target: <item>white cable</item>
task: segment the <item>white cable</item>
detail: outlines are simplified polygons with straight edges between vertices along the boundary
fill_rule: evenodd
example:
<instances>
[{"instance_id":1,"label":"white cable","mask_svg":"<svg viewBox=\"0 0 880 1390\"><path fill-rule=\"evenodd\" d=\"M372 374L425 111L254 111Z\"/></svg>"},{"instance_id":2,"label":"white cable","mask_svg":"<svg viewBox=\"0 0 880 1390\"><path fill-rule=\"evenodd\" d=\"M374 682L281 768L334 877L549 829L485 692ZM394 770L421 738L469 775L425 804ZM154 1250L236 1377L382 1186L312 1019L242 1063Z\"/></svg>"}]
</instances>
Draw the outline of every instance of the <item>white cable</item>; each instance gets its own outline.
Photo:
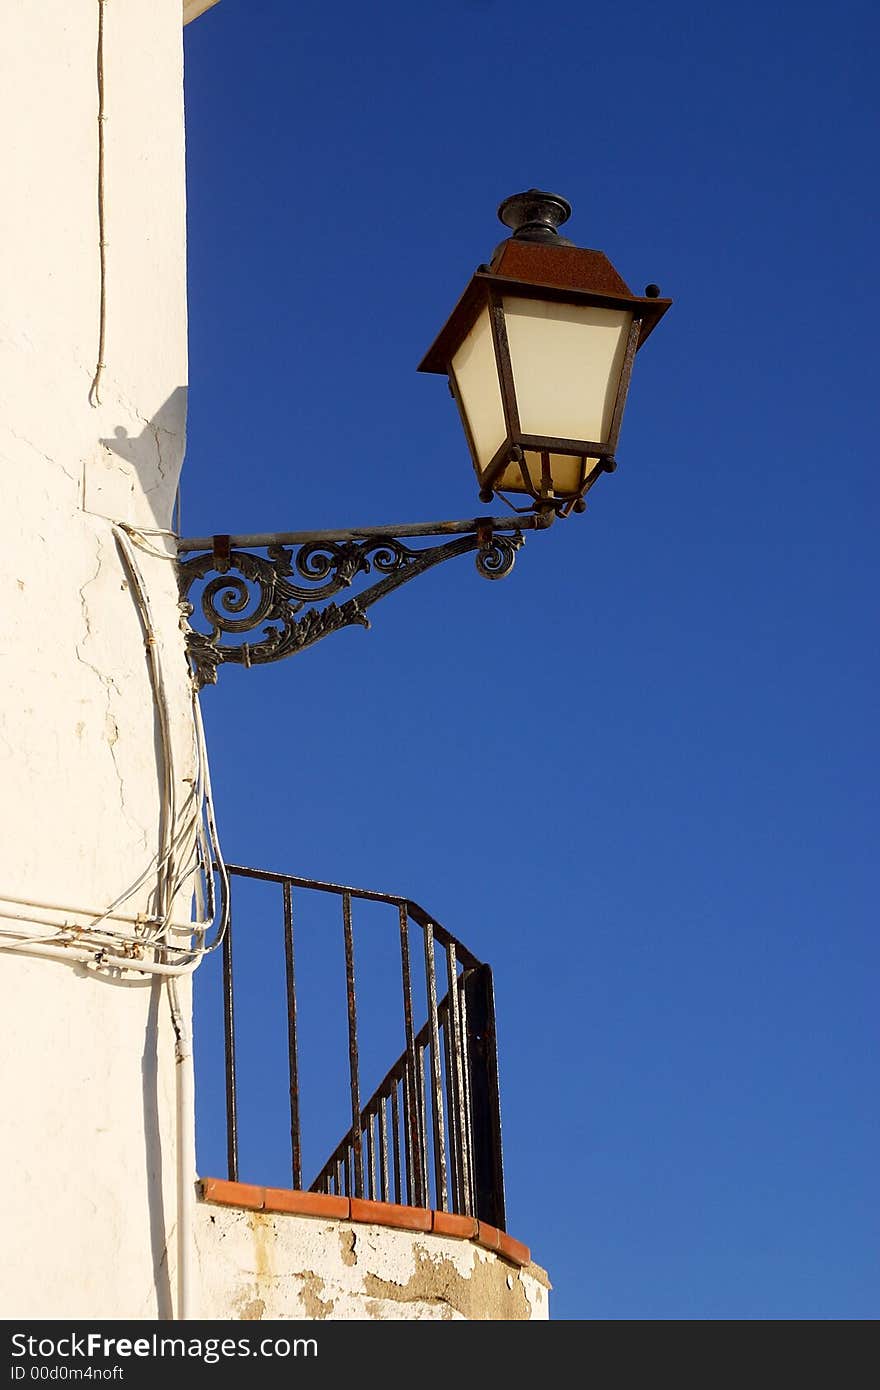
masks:
<instances>
[{"instance_id":1,"label":"white cable","mask_svg":"<svg viewBox=\"0 0 880 1390\"><path fill-rule=\"evenodd\" d=\"M204 784L205 817L213 860L205 865L205 875L210 895L209 902L213 904L213 864L216 864L221 884L221 919L214 943L205 950L214 950L223 940L228 924L230 888L228 872L223 856L217 831L212 787L203 720L195 682L193 680L193 712Z\"/></svg>"},{"instance_id":2,"label":"white cable","mask_svg":"<svg viewBox=\"0 0 880 1390\"><path fill-rule=\"evenodd\" d=\"M169 895L173 881L174 826L176 818L176 793L169 711L158 637L148 590L133 550L122 528L114 525L112 529L130 580L144 629L144 635L159 726L163 779L160 806L160 841L163 851L157 885L157 894L161 916L165 918L170 915Z\"/></svg>"},{"instance_id":3,"label":"white cable","mask_svg":"<svg viewBox=\"0 0 880 1390\"><path fill-rule=\"evenodd\" d=\"M180 535L178 531L170 528L149 527L138 524L137 528L130 523L123 521L117 521L116 524L135 535L162 535L172 538L176 541L180 541Z\"/></svg>"},{"instance_id":4,"label":"white cable","mask_svg":"<svg viewBox=\"0 0 880 1390\"><path fill-rule=\"evenodd\" d=\"M177 1139L176 1151L178 1260L177 1265L177 1320L191 1320L196 1316L193 1303L194 1231L195 1184L196 1172L194 1073L194 1063L191 1037L179 998L176 979L171 977L168 981L168 995L175 1038Z\"/></svg>"},{"instance_id":5,"label":"white cable","mask_svg":"<svg viewBox=\"0 0 880 1390\"><path fill-rule=\"evenodd\" d=\"M142 609L146 632L148 649L155 674L154 684L160 716L160 726L167 755L166 778L171 803L172 823L174 806L174 781L168 710L161 661L157 643L149 596L142 574L126 537L127 528L114 527L114 531L130 570L134 585L135 597ZM217 830L204 727L197 690L193 680L192 687L192 705L197 744L197 759L203 787L205 814L209 841L221 880L223 903L228 904L229 890L228 875L220 846ZM225 916L215 941L206 951L215 949L222 939L226 927ZM206 879L211 874L211 866L205 864Z\"/></svg>"},{"instance_id":6,"label":"white cable","mask_svg":"<svg viewBox=\"0 0 880 1390\"><path fill-rule=\"evenodd\" d=\"M129 538L137 547L153 558L176 562L178 557L176 550L172 553L161 550L149 544L145 538L149 535L166 535L178 541L179 537L174 532L144 528L135 528L125 523L115 523Z\"/></svg>"},{"instance_id":7,"label":"white cable","mask_svg":"<svg viewBox=\"0 0 880 1390\"><path fill-rule=\"evenodd\" d=\"M13 937L0 943L0 951L21 949L68 959L94 960L95 946L118 967L145 973L188 973L223 941L228 923L229 880L218 836L203 720L195 680L191 682L196 772L188 795L178 816L168 702L156 629L147 587L127 537L135 528L114 524L113 529L142 621L159 721L162 752L162 847L130 886L104 909L38 901L0 894L0 918L56 928L52 935L22 937L0 929L0 935ZM156 911L133 914L119 911L153 874L157 876ZM172 918L173 901L195 874L197 919L182 921ZM153 949L162 945L179 959L177 964L161 967L132 959L126 947ZM89 918L87 923L58 922L42 915L47 912ZM220 921L216 922L215 865L220 881ZM167 938L170 930L187 936L187 946L176 945ZM108 926L113 921L142 928L139 934ZM3 903L30 910L25 913L4 910ZM215 922L217 928L213 942L206 939ZM186 842L191 848L179 853Z\"/></svg>"},{"instance_id":8,"label":"white cable","mask_svg":"<svg viewBox=\"0 0 880 1390\"><path fill-rule=\"evenodd\" d=\"M0 894L0 917L9 917L18 920L38 920L34 917L28 917L22 914L8 913L4 910L3 903L40 911L85 917L90 919L89 923L80 924L83 930L94 930L102 921L110 919L136 925L153 923L153 915L148 913L134 914L112 913L82 906L38 901L6 894ZM166 924L176 930L186 930L195 927L210 927L210 922L193 922L187 919L180 919ZM47 921L49 925L61 925L50 920L39 918Z\"/></svg>"},{"instance_id":9,"label":"white cable","mask_svg":"<svg viewBox=\"0 0 880 1390\"><path fill-rule=\"evenodd\" d=\"M168 860L169 852L167 849L162 855L154 854L148 864L135 881L105 910L98 915L93 925L97 925L102 921L110 917L116 916L116 909L133 896L154 872L158 875L162 872ZM174 847L183 839L189 836L196 817L192 815L175 836ZM158 924L161 920L158 914L149 914ZM71 907L70 911L77 911Z\"/></svg>"},{"instance_id":10,"label":"white cable","mask_svg":"<svg viewBox=\"0 0 880 1390\"><path fill-rule=\"evenodd\" d=\"M200 957L220 944L225 924L210 948L202 944L208 932L214 924L215 909L212 874L207 872L197 878L198 896L201 902L206 902L203 886L208 888L207 902L210 912L206 918L200 910L195 920L167 918L163 924L155 914L143 913L132 915L115 910L148 878L157 856L153 856L151 863L135 883L108 908L101 910L88 906L34 900L9 894L0 894L0 918L32 924L38 922L56 928L59 934L70 933L79 936L95 934L97 940L144 946L155 945L153 933L161 928L201 938L197 947L174 946L166 941L170 949L189 958ZM145 928L142 935L116 930L99 930L102 924L111 920ZM47 913L67 914L90 919L82 923L59 922L42 914ZM195 860L210 863L210 851L194 848L185 867ZM0 944L0 950L13 949L26 943L16 933L14 941ZM204 845L205 831L199 816L196 825L197 840ZM176 836L179 841L189 831L193 817ZM25 940L52 941L58 937L25 938ZM9 911L8 904L28 910L22 912ZM217 842L214 853L222 860ZM0 935L13 935L0 928Z\"/></svg>"},{"instance_id":11,"label":"white cable","mask_svg":"<svg viewBox=\"0 0 880 1390\"><path fill-rule=\"evenodd\" d=\"M198 689L193 677L193 691L192 702L197 745L197 761L202 782L202 796L208 832L206 845L201 822L197 834L202 859L203 873L208 895L210 923L214 918L213 864L216 864L221 879L223 904L228 904L229 881L217 833L204 728L198 696ZM179 541L178 533L166 528L135 527L121 521L113 524L118 538L124 544L123 536L153 557L168 560L177 560L177 555L158 550L146 544L144 538L148 535L163 535ZM148 610L149 599L142 581L139 587L143 596L147 624L152 626ZM215 949L225 933L225 919L221 924L217 938L209 950ZM136 571L136 560L127 546L125 552Z\"/></svg>"},{"instance_id":12,"label":"white cable","mask_svg":"<svg viewBox=\"0 0 880 1390\"><path fill-rule=\"evenodd\" d=\"M99 334L98 358L89 393L89 402L94 408L101 404L100 389L102 373L105 367L105 355L107 312L107 296L106 292L107 270L105 223L105 136L104 127L106 122L104 80L104 14L105 0L98 0L97 73L98 101L98 158L97 191L99 249Z\"/></svg>"},{"instance_id":13,"label":"white cable","mask_svg":"<svg viewBox=\"0 0 880 1390\"><path fill-rule=\"evenodd\" d=\"M176 981L172 972L168 981L169 1004L175 1036L177 1227L177 1320L189 1320L193 1317L192 1291L195 1161L195 1125L194 1068L191 1041L176 987ZM175 872L176 783L169 707L160 650L148 590L132 547L121 527L112 528L140 610L151 671L151 680L159 723L163 773L160 837L165 861L157 886L158 903L163 921L169 920L180 879ZM210 834L214 835L209 776L200 708L194 692L193 699L196 746L197 782L205 797ZM195 969L204 953L204 947L193 955L191 969ZM199 851L201 842L197 829L194 847Z\"/></svg>"},{"instance_id":14,"label":"white cable","mask_svg":"<svg viewBox=\"0 0 880 1390\"><path fill-rule=\"evenodd\" d=\"M148 976L155 975L166 977L191 975L200 962L196 960L180 965L170 965L163 962L134 962L130 956L119 956L102 948L90 950L84 947L45 945L41 942L19 942L14 943L16 948L24 950L28 955L36 955L69 963L73 961L91 966L96 969L109 969L136 973Z\"/></svg>"},{"instance_id":15,"label":"white cable","mask_svg":"<svg viewBox=\"0 0 880 1390\"><path fill-rule=\"evenodd\" d=\"M68 927L63 927L55 938L44 935L23 938L17 933L6 932L0 929L0 934L9 936L13 939L7 943L0 943L0 950L12 950L25 948L34 945L38 945L60 940L65 935L73 939L73 934ZM19 920L29 920L22 916Z\"/></svg>"},{"instance_id":16,"label":"white cable","mask_svg":"<svg viewBox=\"0 0 880 1390\"><path fill-rule=\"evenodd\" d=\"M95 932L91 927L68 922L59 923L40 916L32 910L27 913L14 913L6 909L0 915L4 921L25 923L32 927L36 924L56 929L51 932L42 932L39 936L23 937L20 930L0 927L0 936L9 940L0 942L0 950L15 950L31 941L49 944L65 944L65 937L73 944L95 949L108 947L116 953L132 948L154 950L161 944L146 935L131 935L121 932ZM189 946L164 943L165 948L188 960L195 954Z\"/></svg>"}]
</instances>

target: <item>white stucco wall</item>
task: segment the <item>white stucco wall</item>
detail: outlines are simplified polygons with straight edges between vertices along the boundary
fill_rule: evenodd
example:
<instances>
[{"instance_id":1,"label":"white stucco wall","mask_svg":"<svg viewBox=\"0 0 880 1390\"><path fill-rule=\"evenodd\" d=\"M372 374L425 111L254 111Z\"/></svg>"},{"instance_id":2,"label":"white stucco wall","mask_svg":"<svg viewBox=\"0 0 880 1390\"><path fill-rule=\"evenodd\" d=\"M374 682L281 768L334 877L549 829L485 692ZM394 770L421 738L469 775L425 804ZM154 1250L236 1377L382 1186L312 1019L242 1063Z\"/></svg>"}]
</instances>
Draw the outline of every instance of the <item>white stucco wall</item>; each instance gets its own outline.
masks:
<instances>
[{"instance_id":1,"label":"white stucco wall","mask_svg":"<svg viewBox=\"0 0 880 1390\"><path fill-rule=\"evenodd\" d=\"M106 341L100 406L88 402L99 342L97 0L5 0L0 11L0 126L4 131L3 196L0 206L0 496L0 932L28 931L26 903L59 904L58 922L86 920L72 910L104 908L147 868L159 841L159 779L154 705L139 620L108 519L168 527L184 447L186 362L181 0L129 0L104 6ZM3 1260L0 1264L0 1309L8 1317L169 1316L174 1302L174 1062L166 987L138 979L113 981L91 971L9 950L9 934L0 936L0 1062ZM169 689L179 796L193 767L191 718L172 564L138 553L156 613ZM151 905L145 888L132 901L136 912Z\"/></svg>"},{"instance_id":2,"label":"white stucco wall","mask_svg":"<svg viewBox=\"0 0 880 1390\"><path fill-rule=\"evenodd\" d=\"M100 0L5 0L0 7L0 127L4 131L3 197L0 203L0 799L0 1225L0 1313L5 1319L168 1318L178 1315L176 1067L167 986L162 980L40 957L19 943L66 925L83 927L148 871L126 910L150 911L155 880L149 872L160 844L161 765L155 705L140 618L114 535L114 521L147 528L168 528L184 450L187 370L181 0L115 0L103 7L105 344L98 402L94 396L101 304L97 55ZM189 1233L196 1241L193 1317L546 1318L547 1290L535 1270L521 1270L469 1242L380 1227L198 1205ZM190 694L172 563L137 551L155 617L169 704L177 800L183 804L195 769ZM169 541L153 534L148 543L171 554ZM179 1190L195 1191L190 1165Z\"/></svg>"},{"instance_id":3,"label":"white stucco wall","mask_svg":"<svg viewBox=\"0 0 880 1390\"><path fill-rule=\"evenodd\" d=\"M203 1318L347 1320L547 1320L548 1288L545 1274L534 1265L521 1269L465 1240L353 1222L201 1204L196 1210L199 1298Z\"/></svg>"}]
</instances>

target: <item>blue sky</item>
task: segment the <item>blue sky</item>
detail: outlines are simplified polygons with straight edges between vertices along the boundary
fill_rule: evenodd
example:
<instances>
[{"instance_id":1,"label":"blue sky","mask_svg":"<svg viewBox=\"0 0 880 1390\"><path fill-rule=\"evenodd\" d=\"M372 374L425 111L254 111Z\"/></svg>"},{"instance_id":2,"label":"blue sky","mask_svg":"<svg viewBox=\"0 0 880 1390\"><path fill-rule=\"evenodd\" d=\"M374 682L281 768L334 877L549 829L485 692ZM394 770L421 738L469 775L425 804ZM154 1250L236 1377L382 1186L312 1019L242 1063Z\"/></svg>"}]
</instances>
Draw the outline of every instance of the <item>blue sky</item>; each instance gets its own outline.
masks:
<instances>
[{"instance_id":1,"label":"blue sky","mask_svg":"<svg viewBox=\"0 0 880 1390\"><path fill-rule=\"evenodd\" d=\"M470 275L504 234L494 212L502 197L533 185L555 189L572 202L571 239L604 250L636 291L654 280L676 303L637 361L615 474L600 481L587 512L528 540L509 579L487 585L462 558L377 606L371 633L352 628L273 668L225 671L203 698L224 852L231 860L413 896L494 968L498 1003L509 1228L551 1272L556 1319L864 1319L878 1316L876 1161L877 560L876 411L876 10L866 3L587 6L569 1L314 6L226 0L186 31L191 416L182 506L186 534L283 530L470 516L481 511L463 437L443 380L414 370ZM284 1184L282 1059L262 1032L280 965L256 971L239 1004L245 1091L242 1178ZM199 1168L223 1175L215 1033L219 960L199 972ZM318 1074L309 1095L320 1128L326 1087Z\"/></svg>"}]
</instances>

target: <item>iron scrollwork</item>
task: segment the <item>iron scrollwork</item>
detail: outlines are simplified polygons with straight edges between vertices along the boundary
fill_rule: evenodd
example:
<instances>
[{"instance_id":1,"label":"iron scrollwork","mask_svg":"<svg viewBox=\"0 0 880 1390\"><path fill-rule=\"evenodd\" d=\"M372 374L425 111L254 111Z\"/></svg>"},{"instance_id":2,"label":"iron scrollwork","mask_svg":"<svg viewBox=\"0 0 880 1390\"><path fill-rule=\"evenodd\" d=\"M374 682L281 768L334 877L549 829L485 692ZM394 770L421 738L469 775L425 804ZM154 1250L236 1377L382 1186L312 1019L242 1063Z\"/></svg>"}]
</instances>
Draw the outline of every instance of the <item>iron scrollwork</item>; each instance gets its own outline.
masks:
<instances>
[{"instance_id":1,"label":"iron scrollwork","mask_svg":"<svg viewBox=\"0 0 880 1390\"><path fill-rule=\"evenodd\" d=\"M187 620L187 644L198 686L215 683L219 666L226 661L247 666L269 663L308 648L329 633L351 625L370 626L365 610L394 589L450 558L474 551L477 570L486 579L501 579L511 571L525 531L549 523L535 517L377 529L373 532L299 533L269 537L214 537L204 541L180 542L179 579L182 610ZM332 600L366 574L376 574L378 580L338 605ZM437 544L414 549L400 537L452 537ZM193 627L191 620L198 606L206 631ZM257 641L244 640L246 633L262 632Z\"/></svg>"}]
</instances>

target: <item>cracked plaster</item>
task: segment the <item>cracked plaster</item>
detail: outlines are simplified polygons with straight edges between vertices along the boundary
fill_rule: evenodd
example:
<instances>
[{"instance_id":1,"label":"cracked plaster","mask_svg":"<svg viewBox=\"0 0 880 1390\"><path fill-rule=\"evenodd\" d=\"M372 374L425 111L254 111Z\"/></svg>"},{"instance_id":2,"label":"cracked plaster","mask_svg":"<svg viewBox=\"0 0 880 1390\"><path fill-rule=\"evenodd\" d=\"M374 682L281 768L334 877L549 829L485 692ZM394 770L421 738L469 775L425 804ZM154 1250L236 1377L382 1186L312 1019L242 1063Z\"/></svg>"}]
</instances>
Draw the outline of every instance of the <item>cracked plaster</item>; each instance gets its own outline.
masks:
<instances>
[{"instance_id":1,"label":"cracked plaster","mask_svg":"<svg viewBox=\"0 0 880 1390\"><path fill-rule=\"evenodd\" d=\"M373 1225L269 1213L202 1204L197 1209L197 1240L200 1274L200 1317L213 1318L228 1316L226 1309L235 1308L237 1318L259 1303L266 1319L499 1320L539 1320L548 1318L548 1287L546 1276L536 1265L521 1270L471 1242Z\"/></svg>"}]
</instances>

